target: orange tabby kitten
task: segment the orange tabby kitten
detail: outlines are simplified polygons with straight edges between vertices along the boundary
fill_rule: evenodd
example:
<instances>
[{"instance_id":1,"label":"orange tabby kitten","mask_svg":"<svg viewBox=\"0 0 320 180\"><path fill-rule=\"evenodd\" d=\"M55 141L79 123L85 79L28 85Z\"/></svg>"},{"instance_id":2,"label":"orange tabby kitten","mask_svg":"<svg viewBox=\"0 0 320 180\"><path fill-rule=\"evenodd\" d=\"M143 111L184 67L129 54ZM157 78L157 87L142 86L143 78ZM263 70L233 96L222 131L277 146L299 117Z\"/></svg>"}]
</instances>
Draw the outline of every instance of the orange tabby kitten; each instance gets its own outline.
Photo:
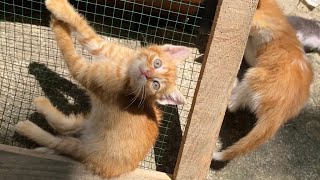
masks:
<instances>
[{"instance_id":1,"label":"orange tabby kitten","mask_svg":"<svg viewBox=\"0 0 320 180\"><path fill-rule=\"evenodd\" d=\"M306 57L293 29L289 24L283 13L274 0L260 0L253 22L245 54L245 58L250 65L254 66L247 71L243 79L233 90L231 99L228 107L230 111L235 111L241 107L247 107L256 114L258 120L255 127L248 134L233 145L222 151L214 153L213 159L222 161L229 160L249 152L261 145L274 136L279 128L290 119L296 116L301 110L308 99L310 86L313 76L312 68Z\"/></svg>"},{"instance_id":2,"label":"orange tabby kitten","mask_svg":"<svg viewBox=\"0 0 320 180\"><path fill-rule=\"evenodd\" d=\"M89 26L84 18L80 16L66 0L46 0L46 6L55 15L52 19L51 26L55 35L57 42L72 76L88 90L91 99L92 109L86 116L78 115L65 116L51 104L47 98L39 97L34 100L34 104L37 110L45 116L49 124L61 134L66 136L55 136L45 131L30 121L20 121L15 127L17 132L35 141L39 144L46 147L37 150L46 152L53 151L70 156L82 162L93 172L106 178L115 177L135 169L154 144L158 134L158 127L161 122L161 111L156 107L156 102L163 104L183 104L185 99L175 85L176 77L176 67L179 62L185 60L190 54L190 49L182 46L166 45L161 46L155 45L135 50L105 41ZM97 59L91 62L85 59L77 53L70 34L71 30L75 32L77 40ZM77 138L68 136L78 131L81 137Z\"/></svg>"}]
</instances>

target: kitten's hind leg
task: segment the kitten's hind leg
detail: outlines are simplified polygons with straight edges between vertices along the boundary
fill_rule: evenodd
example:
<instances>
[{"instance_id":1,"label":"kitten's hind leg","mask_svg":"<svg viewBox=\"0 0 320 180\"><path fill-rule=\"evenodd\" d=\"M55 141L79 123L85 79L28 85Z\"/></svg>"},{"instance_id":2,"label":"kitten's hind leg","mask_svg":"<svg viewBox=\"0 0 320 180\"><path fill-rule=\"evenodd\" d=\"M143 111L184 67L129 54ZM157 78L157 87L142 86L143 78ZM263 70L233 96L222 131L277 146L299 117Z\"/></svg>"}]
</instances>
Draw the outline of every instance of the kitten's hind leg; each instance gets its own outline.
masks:
<instances>
[{"instance_id":1,"label":"kitten's hind leg","mask_svg":"<svg viewBox=\"0 0 320 180\"><path fill-rule=\"evenodd\" d=\"M60 138L56 137L49 133L45 131L30 121L26 120L28 121L22 121L18 122L15 126L15 130L20 134L29 138L35 141L39 144L45 146L49 148L53 148L57 146L57 144L59 144L61 140Z\"/></svg>"},{"instance_id":2,"label":"kitten's hind leg","mask_svg":"<svg viewBox=\"0 0 320 180\"><path fill-rule=\"evenodd\" d=\"M60 133L65 135L67 134L71 134L75 133L80 130L83 124L84 120L84 119L83 115L79 114L80 115L73 115L67 116L65 115L51 104L49 100L45 97L41 96L36 98L35 97L34 102L33 102L38 112L44 115L51 127L55 129Z\"/></svg>"},{"instance_id":3,"label":"kitten's hind leg","mask_svg":"<svg viewBox=\"0 0 320 180\"><path fill-rule=\"evenodd\" d=\"M247 81L245 78L239 83L238 79L236 79L234 83L234 87L232 91L231 97L228 104L228 110L231 112L236 112L240 107L245 105L246 100L248 97L248 88Z\"/></svg>"},{"instance_id":4,"label":"kitten's hind leg","mask_svg":"<svg viewBox=\"0 0 320 180\"><path fill-rule=\"evenodd\" d=\"M69 137L58 137L51 134L45 131L35 124L30 121L26 120L28 121L21 121L16 124L15 127L16 132L28 138L33 140L40 145L44 146L48 148L56 151L59 153L69 155L76 159L81 160L81 159L85 154L85 153L81 145L81 143L78 139Z\"/></svg>"}]
</instances>

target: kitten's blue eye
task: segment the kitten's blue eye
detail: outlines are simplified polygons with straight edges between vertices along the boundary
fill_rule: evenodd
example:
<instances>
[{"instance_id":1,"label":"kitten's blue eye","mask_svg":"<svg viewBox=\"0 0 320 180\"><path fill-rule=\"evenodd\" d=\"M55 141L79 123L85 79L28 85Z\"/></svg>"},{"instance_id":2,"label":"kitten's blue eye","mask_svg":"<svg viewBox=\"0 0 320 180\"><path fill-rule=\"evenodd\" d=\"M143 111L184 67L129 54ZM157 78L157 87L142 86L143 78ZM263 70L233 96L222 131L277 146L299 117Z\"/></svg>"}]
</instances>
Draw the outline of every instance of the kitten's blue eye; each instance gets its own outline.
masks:
<instances>
[{"instance_id":1,"label":"kitten's blue eye","mask_svg":"<svg viewBox=\"0 0 320 180\"><path fill-rule=\"evenodd\" d=\"M162 61L160 59L156 59L153 63L154 68L160 68L162 65Z\"/></svg>"},{"instance_id":2,"label":"kitten's blue eye","mask_svg":"<svg viewBox=\"0 0 320 180\"><path fill-rule=\"evenodd\" d=\"M158 81L154 80L152 83L152 87L154 90L158 90L160 87L160 83Z\"/></svg>"}]
</instances>

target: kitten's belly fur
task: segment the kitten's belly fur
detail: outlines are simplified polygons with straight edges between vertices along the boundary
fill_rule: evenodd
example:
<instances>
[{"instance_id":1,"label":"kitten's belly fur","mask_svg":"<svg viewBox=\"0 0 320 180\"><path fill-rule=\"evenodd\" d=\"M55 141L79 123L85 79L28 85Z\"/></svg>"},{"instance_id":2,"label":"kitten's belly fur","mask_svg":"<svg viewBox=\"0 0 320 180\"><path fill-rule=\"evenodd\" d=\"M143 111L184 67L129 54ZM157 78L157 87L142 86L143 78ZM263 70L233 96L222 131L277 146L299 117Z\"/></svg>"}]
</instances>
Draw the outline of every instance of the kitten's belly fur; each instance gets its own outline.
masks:
<instances>
[{"instance_id":1,"label":"kitten's belly fur","mask_svg":"<svg viewBox=\"0 0 320 180\"><path fill-rule=\"evenodd\" d=\"M148 151L150 150L156 139L158 134L158 126L156 122L150 119L145 116L129 114L128 112L119 111L118 107L110 105L93 105L92 110L87 119L81 134L80 139L83 144L85 151L89 155L84 159L84 163L88 165L89 168L100 174L105 173L109 174L114 172L114 169L118 169L118 171L131 169L135 169ZM105 172L98 172L103 171Z\"/></svg>"}]
</instances>

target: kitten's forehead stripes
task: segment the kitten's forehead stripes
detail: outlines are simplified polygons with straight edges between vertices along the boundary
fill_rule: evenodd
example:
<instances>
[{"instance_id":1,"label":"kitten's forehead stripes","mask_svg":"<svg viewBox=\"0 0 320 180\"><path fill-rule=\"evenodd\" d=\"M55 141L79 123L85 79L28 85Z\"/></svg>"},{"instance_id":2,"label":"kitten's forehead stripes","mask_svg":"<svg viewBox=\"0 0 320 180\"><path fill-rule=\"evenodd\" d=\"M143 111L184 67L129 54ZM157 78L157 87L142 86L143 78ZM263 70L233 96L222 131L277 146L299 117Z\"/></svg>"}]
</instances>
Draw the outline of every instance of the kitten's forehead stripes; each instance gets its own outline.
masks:
<instances>
[{"instance_id":1,"label":"kitten's forehead stripes","mask_svg":"<svg viewBox=\"0 0 320 180\"><path fill-rule=\"evenodd\" d=\"M158 59L162 61L160 57L156 54L153 54L149 57L148 61L149 60L152 65L153 65L153 64L156 59Z\"/></svg>"}]
</instances>

